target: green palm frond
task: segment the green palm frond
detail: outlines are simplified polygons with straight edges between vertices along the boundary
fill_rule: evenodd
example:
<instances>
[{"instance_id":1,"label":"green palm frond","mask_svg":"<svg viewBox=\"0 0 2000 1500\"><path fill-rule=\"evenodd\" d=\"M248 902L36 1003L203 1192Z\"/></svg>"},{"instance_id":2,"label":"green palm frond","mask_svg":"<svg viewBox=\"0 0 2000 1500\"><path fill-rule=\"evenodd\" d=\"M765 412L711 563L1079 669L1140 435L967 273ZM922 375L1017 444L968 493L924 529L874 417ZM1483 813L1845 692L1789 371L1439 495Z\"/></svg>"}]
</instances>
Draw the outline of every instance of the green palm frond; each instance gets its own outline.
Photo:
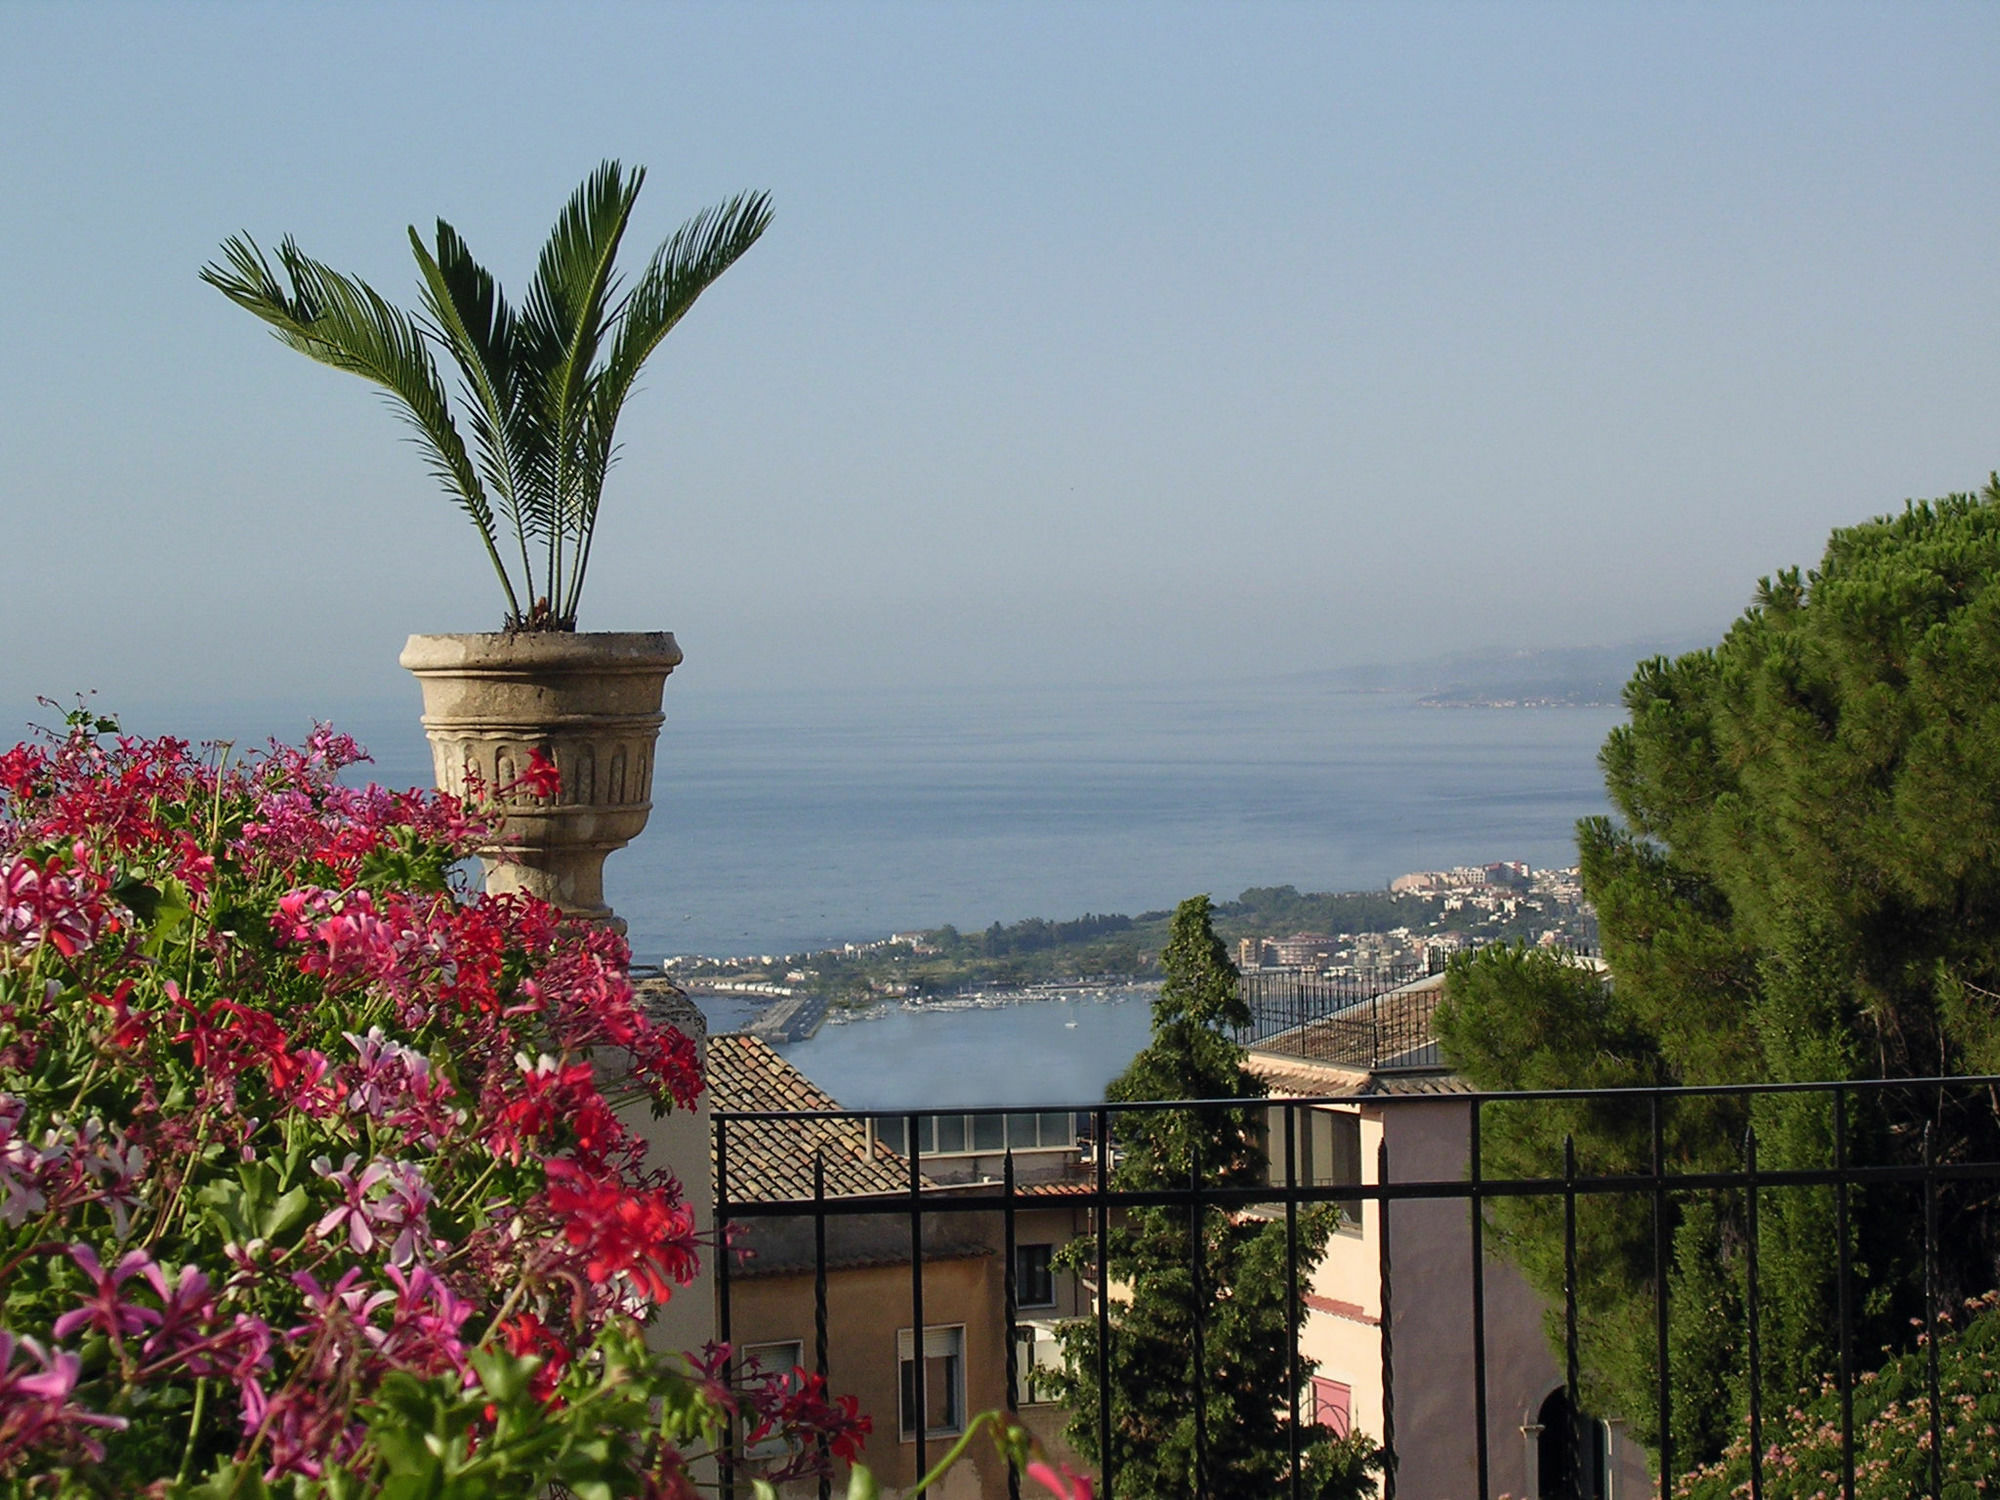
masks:
<instances>
[{"instance_id":1,"label":"green palm frond","mask_svg":"<svg viewBox=\"0 0 2000 1500\"><path fill-rule=\"evenodd\" d=\"M615 455L615 427L620 413L647 359L707 289L755 243L771 220L768 193L741 194L690 219L657 251L617 312L617 328L603 366L594 381L580 459L588 505L578 522L583 540L564 608L573 613L582 582L604 481Z\"/></svg>"},{"instance_id":2,"label":"green palm frond","mask_svg":"<svg viewBox=\"0 0 2000 1500\"><path fill-rule=\"evenodd\" d=\"M521 417L521 366L516 357L516 319L492 276L473 259L464 240L441 218L436 223L436 255L427 250L412 225L409 239L423 278L423 294L430 321L426 332L446 349L459 369L482 474L519 542L524 579L532 584L533 570L527 551L528 519L522 511L522 470L534 468L534 435Z\"/></svg>"},{"instance_id":3,"label":"green palm frond","mask_svg":"<svg viewBox=\"0 0 2000 1500\"><path fill-rule=\"evenodd\" d=\"M418 435L431 469L474 522L508 598L508 627L572 629L603 488L614 455L616 421L645 361L704 291L758 239L771 218L767 194L744 194L694 217L656 251L632 290L621 297L615 262L645 173L607 160L572 194L542 250L528 295L514 308L449 223L437 221L434 251L411 228L409 238L422 278L423 314L414 317L395 308L364 282L335 273L285 240L278 253L282 279L247 235L225 241L220 262L202 267L202 279L270 325L278 339L310 357L380 384ZM460 436L431 349L440 345L455 366L476 460ZM520 548L520 591L498 550L495 504ZM544 553L539 600L531 537Z\"/></svg>"},{"instance_id":4,"label":"green palm frond","mask_svg":"<svg viewBox=\"0 0 2000 1500\"><path fill-rule=\"evenodd\" d=\"M517 615L520 608L497 552L493 513L482 484L453 421L442 383L418 325L362 281L344 276L305 255L289 236L281 243L278 256L290 286L289 295L255 242L243 234L224 243L225 266L212 263L202 268L202 279L270 325L279 341L321 362L379 384L417 435L429 467L472 518Z\"/></svg>"},{"instance_id":5,"label":"green palm frond","mask_svg":"<svg viewBox=\"0 0 2000 1500\"><path fill-rule=\"evenodd\" d=\"M546 584L551 605L564 597L566 553L580 517L583 474L578 461L593 368L610 319L609 304L616 291L615 259L645 174L641 168L627 175L617 161L606 161L574 192L543 248L521 315L523 351L532 371L539 399L533 403L542 458L548 469L537 489L546 509L540 518L551 541Z\"/></svg>"}]
</instances>

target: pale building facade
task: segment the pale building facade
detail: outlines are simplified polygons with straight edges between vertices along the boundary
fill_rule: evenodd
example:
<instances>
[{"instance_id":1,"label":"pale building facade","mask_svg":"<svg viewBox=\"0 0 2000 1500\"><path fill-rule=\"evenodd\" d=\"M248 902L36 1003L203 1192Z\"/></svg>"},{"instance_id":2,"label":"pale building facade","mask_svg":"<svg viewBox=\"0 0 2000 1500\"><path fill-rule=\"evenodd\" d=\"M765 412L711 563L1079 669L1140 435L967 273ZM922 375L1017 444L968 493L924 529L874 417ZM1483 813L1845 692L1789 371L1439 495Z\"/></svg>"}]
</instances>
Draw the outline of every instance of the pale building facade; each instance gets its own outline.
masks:
<instances>
[{"instance_id":1,"label":"pale building facade","mask_svg":"<svg viewBox=\"0 0 2000 1500\"><path fill-rule=\"evenodd\" d=\"M1446 1500L1478 1493L1470 1211L1463 1200L1406 1200L1390 1205L1389 1306L1399 1495L1416 1500ZM1487 1254L1484 1279L1489 1493L1496 1496L1637 1500L1653 1492L1646 1454L1615 1419L1585 1421L1587 1476L1575 1489L1557 1469L1567 1460L1560 1429L1567 1410L1564 1374L1545 1333L1546 1304L1511 1264ZM1253 1049L1247 1065L1267 1082L1273 1098L1331 1099L1294 1112L1300 1182L1318 1186L1377 1182L1381 1148L1386 1141L1390 1181L1462 1181L1467 1176L1469 1107L1461 1083L1440 1069L1379 1073ZM1378 1203L1355 1201L1307 1282L1301 1354L1317 1365L1310 1390L1314 1412L1338 1431L1358 1428L1381 1441L1385 1431L1381 1212ZM1270 1134L1274 1181L1283 1181L1283 1109L1273 1109Z\"/></svg>"}]
</instances>

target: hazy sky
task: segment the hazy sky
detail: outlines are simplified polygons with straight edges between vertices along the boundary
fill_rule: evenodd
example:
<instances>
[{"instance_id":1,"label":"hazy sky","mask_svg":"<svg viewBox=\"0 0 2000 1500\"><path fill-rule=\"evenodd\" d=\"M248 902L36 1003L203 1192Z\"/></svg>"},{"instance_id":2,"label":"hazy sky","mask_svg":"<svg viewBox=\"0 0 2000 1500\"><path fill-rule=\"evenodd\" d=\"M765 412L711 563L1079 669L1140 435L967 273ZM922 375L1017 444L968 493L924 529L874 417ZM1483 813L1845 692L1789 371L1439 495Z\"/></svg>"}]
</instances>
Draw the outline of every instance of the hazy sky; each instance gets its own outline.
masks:
<instances>
[{"instance_id":1,"label":"hazy sky","mask_svg":"<svg viewBox=\"0 0 2000 1500\"><path fill-rule=\"evenodd\" d=\"M1816 558L1829 528L1983 479L2000 461L2000 10L1983 6L728 5L31 5L0 13L0 701L94 685L110 697L407 693L394 659L408 631L494 628L502 602L477 543L370 388L289 353L194 275L228 233L295 234L310 252L414 301L404 225L446 217L513 289L569 190L605 155L648 166L635 253L706 204L751 186L773 192L775 225L664 345L626 416L583 611L584 628L674 628L700 681L755 686L1228 677L1413 656L1469 645L1540 646L1720 632L1763 571Z\"/></svg>"}]
</instances>

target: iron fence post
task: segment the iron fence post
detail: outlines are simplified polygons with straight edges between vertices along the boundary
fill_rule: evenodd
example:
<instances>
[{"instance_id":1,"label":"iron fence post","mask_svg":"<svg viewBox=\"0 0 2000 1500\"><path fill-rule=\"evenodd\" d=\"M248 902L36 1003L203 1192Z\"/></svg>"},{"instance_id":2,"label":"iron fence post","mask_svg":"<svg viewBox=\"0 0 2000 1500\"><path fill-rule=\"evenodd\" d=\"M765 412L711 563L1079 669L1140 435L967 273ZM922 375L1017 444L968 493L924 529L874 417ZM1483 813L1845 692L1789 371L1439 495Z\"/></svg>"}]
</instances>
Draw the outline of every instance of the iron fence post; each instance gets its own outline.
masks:
<instances>
[{"instance_id":1,"label":"iron fence post","mask_svg":"<svg viewBox=\"0 0 2000 1500\"><path fill-rule=\"evenodd\" d=\"M907 1117L910 1240L911 1256L911 1296L913 1327L912 1406L915 1447L915 1478L921 1478L928 1470L927 1439L928 1425L923 1270L922 1202L920 1168L919 1114L911 1112Z\"/></svg>"},{"instance_id":2,"label":"iron fence post","mask_svg":"<svg viewBox=\"0 0 2000 1500\"><path fill-rule=\"evenodd\" d=\"M1377 1152L1377 1223L1378 1231L1379 1325L1383 1394L1383 1500L1396 1500L1398 1462L1395 1443L1393 1319L1392 1312L1392 1267L1390 1233L1390 1202L1385 1190L1389 1180L1389 1149L1385 1127Z\"/></svg>"},{"instance_id":3,"label":"iron fence post","mask_svg":"<svg viewBox=\"0 0 2000 1500\"><path fill-rule=\"evenodd\" d=\"M1288 1101L1284 1105L1284 1189L1285 1193L1287 1326L1289 1332L1287 1372L1289 1403L1288 1454L1290 1500L1300 1500L1302 1489L1301 1458L1301 1372L1299 1356L1299 1338L1304 1328L1299 1281L1300 1272L1299 1259L1296 1129L1296 1106Z\"/></svg>"},{"instance_id":4,"label":"iron fence post","mask_svg":"<svg viewBox=\"0 0 2000 1500\"><path fill-rule=\"evenodd\" d=\"M1751 1475L1751 1500L1763 1500L1763 1460L1761 1412L1760 1275L1759 1258L1760 1250L1758 1172L1758 1143L1754 1123L1746 1129L1744 1152L1746 1177L1746 1317L1748 1337L1748 1413Z\"/></svg>"},{"instance_id":5,"label":"iron fence post","mask_svg":"<svg viewBox=\"0 0 2000 1500\"><path fill-rule=\"evenodd\" d=\"M1473 1349L1478 1500L1491 1500L1486 1353L1486 1323L1483 1233L1481 1103L1476 1097L1470 1108L1468 1143L1471 1223L1470 1227L1473 1307Z\"/></svg>"}]
</instances>

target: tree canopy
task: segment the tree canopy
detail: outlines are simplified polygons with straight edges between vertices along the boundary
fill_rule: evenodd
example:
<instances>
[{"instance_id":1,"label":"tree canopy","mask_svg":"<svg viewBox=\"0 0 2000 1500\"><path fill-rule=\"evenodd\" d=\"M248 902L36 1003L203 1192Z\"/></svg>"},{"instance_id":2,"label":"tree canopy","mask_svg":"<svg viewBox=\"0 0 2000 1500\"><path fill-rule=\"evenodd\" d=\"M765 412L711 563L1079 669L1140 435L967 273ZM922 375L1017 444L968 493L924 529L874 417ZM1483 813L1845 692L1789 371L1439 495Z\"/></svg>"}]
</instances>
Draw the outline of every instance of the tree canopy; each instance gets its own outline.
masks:
<instances>
[{"instance_id":1,"label":"tree canopy","mask_svg":"<svg viewBox=\"0 0 2000 1500\"><path fill-rule=\"evenodd\" d=\"M1438 1022L1447 1057L1477 1084L1492 1088L1914 1078L2000 1071L2000 486L1997 478L1978 495L1956 494L1833 533L1819 567L1760 580L1751 606L1715 648L1641 663L1623 694L1629 714L1599 756L1616 816L1578 825L1584 891L1597 908L1609 979L1545 955L1490 950L1456 964ZM1747 1397L1742 1327L1744 1208L1740 1193L1674 1198L1675 1451L1689 1462L1719 1453ZM1583 1342L1593 1399L1653 1442L1650 1215L1597 1199L1583 1215ZM1833 1366L1835 1235L1828 1193L1774 1192L1762 1206L1765 1394L1786 1405ZM1737 1165L1751 1128L1766 1166L1822 1167L1832 1160L1834 1126L1825 1097L1790 1095L1675 1105L1666 1123L1671 1170ZM1910 1088L1854 1095L1842 1144L1851 1160L1910 1159L1928 1127L1940 1161L2000 1155L1992 1100L1968 1091ZM1496 1113L1486 1139L1492 1173L1548 1171L1573 1135L1581 1169L1628 1170L1650 1150L1650 1130L1627 1109L1560 1105ZM1857 1192L1849 1249L1868 1277L1856 1348L1904 1347L1919 1277L1908 1188ZM1994 1286L2000 1222L1969 1189L1947 1192L1945 1296L1971 1297ZM1560 1250L1550 1248L1547 1204L1519 1202L1495 1209L1496 1229L1543 1290L1560 1289Z\"/></svg>"}]
</instances>

